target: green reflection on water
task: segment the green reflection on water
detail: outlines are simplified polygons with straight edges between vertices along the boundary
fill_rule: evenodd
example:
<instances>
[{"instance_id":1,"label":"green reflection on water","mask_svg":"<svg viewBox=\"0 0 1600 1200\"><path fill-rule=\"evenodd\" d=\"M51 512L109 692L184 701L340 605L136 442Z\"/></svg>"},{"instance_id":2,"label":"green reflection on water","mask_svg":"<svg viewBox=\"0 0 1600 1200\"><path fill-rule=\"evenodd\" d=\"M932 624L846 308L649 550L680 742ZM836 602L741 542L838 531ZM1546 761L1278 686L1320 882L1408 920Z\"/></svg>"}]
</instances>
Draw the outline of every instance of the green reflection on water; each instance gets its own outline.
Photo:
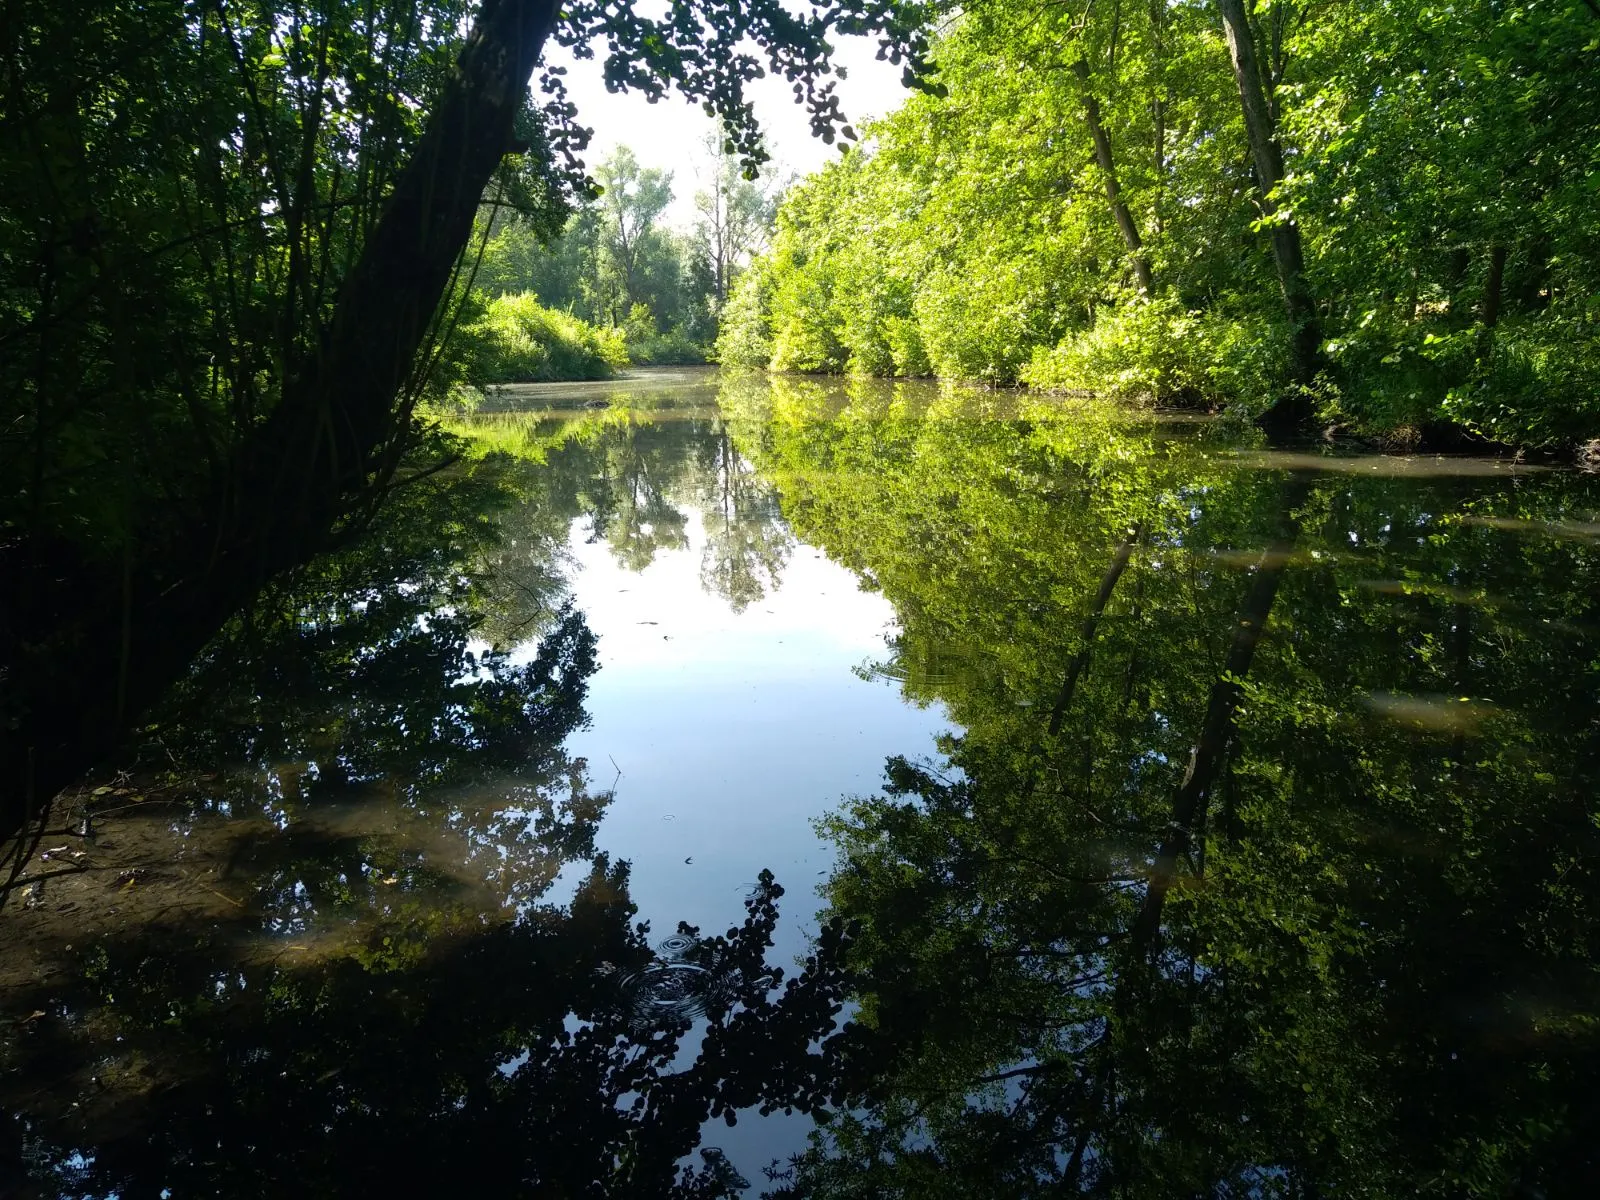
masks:
<instances>
[{"instance_id":1,"label":"green reflection on water","mask_svg":"<svg viewBox=\"0 0 1600 1200\"><path fill-rule=\"evenodd\" d=\"M697 1176L678 1171L708 1114L761 1104L833 1112L810 1151L769 1186L801 1196L1583 1194L1596 1169L1596 781L1600 768L1596 481L1484 462L1276 453L1214 423L996 393L688 374L509 394L459 424L496 451L456 475L418 485L366 536L268 604L208 657L151 738L180 765L171 808L106 821L88 854L103 874L45 881L45 903L0 915L8 951L3 1105L26 1116L8 1132L44 1194L231 1195L435 1189L562 1195L713 1195L738 1189L713 1156ZM815 799L841 855L823 895L835 928L790 992L775 991L763 955L777 912L768 890L724 939L689 936L663 969L628 897L627 868L603 854L607 796L560 747L581 721L593 644L570 600L565 549L572 522L632 570L683 546L691 519L705 529L701 584L735 612L777 587L797 540L822 549L893 603L899 622L884 659L861 666L953 718L940 761L891 760L880 796ZM694 1005L640 1022L639 980L698 969L708 982ZM847 991L858 1019L832 1031Z\"/></svg>"},{"instance_id":2,"label":"green reflection on water","mask_svg":"<svg viewBox=\"0 0 1600 1200\"><path fill-rule=\"evenodd\" d=\"M894 603L903 627L886 672L917 699L942 701L959 726L938 763L892 762L884 794L852 802L823 823L841 852L826 892L832 914L851 922L864 1071L849 1083L853 1113L833 1121L790 1179L791 1195L838 1196L1584 1194L1597 1170L1597 910L1600 666L1594 634L1600 582L1594 538L1595 481L1479 463L1237 453L1224 436L1085 407L1062 416L1024 402L1020 423L963 419L971 399L951 395L902 418L893 392L862 395L829 421L811 419L833 399L805 381L749 393L752 458L779 486L797 534L862 573Z\"/></svg>"}]
</instances>

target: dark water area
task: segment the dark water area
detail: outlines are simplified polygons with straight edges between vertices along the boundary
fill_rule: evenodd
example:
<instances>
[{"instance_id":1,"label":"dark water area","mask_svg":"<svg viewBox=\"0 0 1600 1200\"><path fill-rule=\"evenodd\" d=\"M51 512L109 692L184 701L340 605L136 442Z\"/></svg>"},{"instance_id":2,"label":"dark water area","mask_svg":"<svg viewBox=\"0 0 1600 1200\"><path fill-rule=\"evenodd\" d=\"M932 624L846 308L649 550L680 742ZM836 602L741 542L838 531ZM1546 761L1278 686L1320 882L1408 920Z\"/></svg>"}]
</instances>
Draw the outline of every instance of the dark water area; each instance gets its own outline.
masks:
<instances>
[{"instance_id":1,"label":"dark water area","mask_svg":"<svg viewBox=\"0 0 1600 1200\"><path fill-rule=\"evenodd\" d=\"M732 377L650 371L610 384L509 388L462 422L490 452L404 493L365 536L273 593L214 645L125 756L68 797L0 923L0 1196L106 1198L312 1195L746 1196L1588 1196L1600 1189L1600 797L1600 477L1499 461L1277 449L1219 421L934 386Z\"/></svg>"}]
</instances>

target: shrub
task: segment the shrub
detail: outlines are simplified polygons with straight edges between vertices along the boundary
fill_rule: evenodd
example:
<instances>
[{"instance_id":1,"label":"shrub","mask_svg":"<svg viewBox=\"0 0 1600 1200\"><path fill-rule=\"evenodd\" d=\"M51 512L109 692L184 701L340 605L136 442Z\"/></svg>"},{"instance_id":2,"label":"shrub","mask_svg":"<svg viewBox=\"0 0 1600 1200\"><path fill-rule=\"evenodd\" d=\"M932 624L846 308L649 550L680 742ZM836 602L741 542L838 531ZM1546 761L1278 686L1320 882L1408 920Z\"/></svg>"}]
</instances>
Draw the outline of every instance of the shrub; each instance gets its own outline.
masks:
<instances>
[{"instance_id":1,"label":"shrub","mask_svg":"<svg viewBox=\"0 0 1600 1200\"><path fill-rule=\"evenodd\" d=\"M628 364L627 342L620 331L597 328L567 313L542 307L532 292L502 295L487 302L482 318L459 331L466 348L468 381L480 387L500 383L601 379L611 376L616 367Z\"/></svg>"},{"instance_id":2,"label":"shrub","mask_svg":"<svg viewBox=\"0 0 1600 1200\"><path fill-rule=\"evenodd\" d=\"M1084 391L1125 399L1164 401L1196 397L1204 383L1203 369L1192 357L1196 319L1171 300L1140 300L1101 309L1091 327L1070 334L1053 349L1036 351L1021 376L1031 386L1055 390Z\"/></svg>"},{"instance_id":3,"label":"shrub","mask_svg":"<svg viewBox=\"0 0 1600 1200\"><path fill-rule=\"evenodd\" d=\"M1265 411L1284 389L1288 332L1271 320L1250 316L1229 316L1188 311L1171 298L1135 299L1100 311L1091 327L1068 335L1054 349L1036 351L1022 378L1028 385L1049 390L1084 391L1120 399L1162 403L1229 404L1250 414Z\"/></svg>"},{"instance_id":4,"label":"shrub","mask_svg":"<svg viewBox=\"0 0 1600 1200\"><path fill-rule=\"evenodd\" d=\"M654 317L645 305L634 304L621 330L625 340L629 360L636 365L686 365L701 364L706 361L705 349L695 343L681 330L672 330L664 333L658 330Z\"/></svg>"},{"instance_id":5,"label":"shrub","mask_svg":"<svg viewBox=\"0 0 1600 1200\"><path fill-rule=\"evenodd\" d=\"M768 366L773 355L770 313L771 295L771 276L764 263L760 260L737 279L721 315L720 330L714 349L715 360L724 366L761 369Z\"/></svg>"},{"instance_id":6,"label":"shrub","mask_svg":"<svg viewBox=\"0 0 1600 1200\"><path fill-rule=\"evenodd\" d=\"M1600 435L1600 323L1576 314L1510 319L1490 333L1478 330L1479 354L1470 377L1447 391L1440 408L1444 416L1485 436L1510 443L1540 446L1573 445Z\"/></svg>"},{"instance_id":7,"label":"shrub","mask_svg":"<svg viewBox=\"0 0 1600 1200\"><path fill-rule=\"evenodd\" d=\"M1037 347L1049 341L1048 331L1055 318L1042 265L1030 259L1009 258L997 253L973 253L958 265L937 267L922 280L913 305L923 347L935 373L944 378L1006 384L1018 381Z\"/></svg>"}]
</instances>

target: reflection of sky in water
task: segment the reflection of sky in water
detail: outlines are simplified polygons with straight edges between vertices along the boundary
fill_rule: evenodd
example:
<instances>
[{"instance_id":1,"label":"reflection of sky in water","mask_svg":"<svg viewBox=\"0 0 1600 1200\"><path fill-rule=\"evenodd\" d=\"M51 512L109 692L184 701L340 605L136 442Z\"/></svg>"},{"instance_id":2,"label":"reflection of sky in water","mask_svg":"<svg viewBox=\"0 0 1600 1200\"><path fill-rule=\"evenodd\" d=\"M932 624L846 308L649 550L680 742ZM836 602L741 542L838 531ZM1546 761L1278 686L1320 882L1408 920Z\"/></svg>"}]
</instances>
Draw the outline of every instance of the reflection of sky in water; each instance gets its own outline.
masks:
<instances>
[{"instance_id":1,"label":"reflection of sky in water","mask_svg":"<svg viewBox=\"0 0 1600 1200\"><path fill-rule=\"evenodd\" d=\"M592 725L567 741L568 752L587 758L594 788L604 789L621 769L616 798L601 825L600 848L632 864L631 896L659 942L683 920L713 935L743 921L743 897L764 867L787 889L770 962L791 975L820 902L814 892L834 858L810 824L848 795L877 791L888 755L932 755L935 735L949 726L938 706L922 710L905 703L894 680L863 679L852 669L883 656L895 613L882 595L860 591L855 576L808 546L797 546L776 589L738 614L700 586L703 524L690 512L685 549L659 551L649 568L636 574L619 565L604 542L586 543L585 521L577 521L568 547L576 564L571 580L573 598L599 639L601 668L591 681L588 704ZM800 1148L809 1120L796 1116L755 1119L752 1113L733 1128L707 1129L707 1141L721 1146L744 1175L759 1182L759 1168Z\"/></svg>"},{"instance_id":2,"label":"reflection of sky in water","mask_svg":"<svg viewBox=\"0 0 1600 1200\"><path fill-rule=\"evenodd\" d=\"M591 727L569 740L568 751L587 758L595 787L606 787L620 767L617 797L604 820L600 842L610 853L633 863L632 896L660 937L684 920L715 933L743 919L742 896L762 868L770 868L788 890L775 961L785 963L803 948L796 919L809 920L818 904L811 891L833 859L809 824L848 794L877 790L887 755L932 753L934 734L947 726L942 712L910 708L891 682L864 681L851 670L870 656L881 656L894 613L881 595L859 591L854 575L807 547L798 548L775 591L738 614L701 588L699 574L703 531L691 515L687 549L660 552L649 568L636 575L619 566L605 544L585 544L580 532L572 539L574 598L598 636L602 667L590 684Z\"/></svg>"}]
</instances>

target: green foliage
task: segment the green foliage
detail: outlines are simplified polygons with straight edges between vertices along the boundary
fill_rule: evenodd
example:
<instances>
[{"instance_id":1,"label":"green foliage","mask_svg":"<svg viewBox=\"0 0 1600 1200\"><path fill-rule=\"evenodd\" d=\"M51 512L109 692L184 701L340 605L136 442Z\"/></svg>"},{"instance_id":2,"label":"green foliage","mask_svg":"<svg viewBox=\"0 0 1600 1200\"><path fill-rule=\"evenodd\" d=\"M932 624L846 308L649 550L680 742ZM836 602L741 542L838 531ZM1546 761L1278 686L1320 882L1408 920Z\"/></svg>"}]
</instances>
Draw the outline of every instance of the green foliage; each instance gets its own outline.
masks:
<instances>
[{"instance_id":1,"label":"green foliage","mask_svg":"<svg viewBox=\"0 0 1600 1200\"><path fill-rule=\"evenodd\" d=\"M629 360L639 365L691 365L705 362L705 351L689 339L682 329L661 332L648 307L635 303L629 313L628 318L618 331L622 337Z\"/></svg>"},{"instance_id":2,"label":"green foliage","mask_svg":"<svg viewBox=\"0 0 1600 1200\"><path fill-rule=\"evenodd\" d=\"M1027 385L1045 390L1086 391L1130 401L1176 402L1219 406L1230 403L1252 413L1266 410L1287 372L1283 349L1287 341L1278 321L1227 319L1199 310L1184 312L1169 298L1135 299L1101 311L1091 327L1069 335L1051 350L1038 349L1020 377Z\"/></svg>"},{"instance_id":3,"label":"green foliage","mask_svg":"<svg viewBox=\"0 0 1600 1200\"><path fill-rule=\"evenodd\" d=\"M460 336L467 347L468 377L474 385L543 381L599 379L609 377L617 367L629 362L626 340L620 331L596 328L570 314L543 307L533 293L503 294L487 302L481 319L461 329Z\"/></svg>"},{"instance_id":4,"label":"green foliage","mask_svg":"<svg viewBox=\"0 0 1600 1200\"><path fill-rule=\"evenodd\" d=\"M894 603L898 629L874 675L900 680L907 699L942 706L953 727L933 762L891 758L879 793L850 800L822 823L840 855L826 888L830 914L850 923L858 1021L836 1040L847 1093L779 1195L833 1197L1514 1194L1583 1195L1595 1169L1590 1078L1600 1057L1600 886L1594 774L1600 763L1594 482L1576 473L1482 473L1474 462L1410 474L1405 460L1274 455L1132 406L897 385L892 393L775 376L768 398L734 380L724 403L764 418L748 427L744 449L777 484L795 529ZM1265 628L1247 666L1227 674L1242 633ZM1237 704L1219 729L1210 725L1215 698L1237 687Z\"/></svg>"},{"instance_id":5,"label":"green foliage","mask_svg":"<svg viewBox=\"0 0 1600 1200\"><path fill-rule=\"evenodd\" d=\"M593 326L619 330L627 341L629 361L643 366L705 363L709 346L716 341L719 317L753 250L763 242L772 218L771 204L760 188L740 176L736 159L717 145L712 162L714 188L695 197L699 220L689 236L662 226L659 220L673 196L671 173L641 167L631 150L623 146L596 167L600 198L581 207L553 239L528 221L498 212L489 221L476 282L492 295L532 291L546 307L570 312Z\"/></svg>"},{"instance_id":6,"label":"green foliage","mask_svg":"<svg viewBox=\"0 0 1600 1200\"><path fill-rule=\"evenodd\" d=\"M771 325L771 272L766 263L759 262L743 275L733 287L726 307L723 311L721 326L714 350L715 359L725 367L748 368L766 368L773 359Z\"/></svg>"},{"instance_id":7,"label":"green foliage","mask_svg":"<svg viewBox=\"0 0 1600 1200\"><path fill-rule=\"evenodd\" d=\"M1251 11L1287 176L1264 208L1221 26L1209 5L1110 6L1070 13L1004 0L965 11L934 49L944 95L920 95L871 130L868 144L788 194L759 285L761 300L729 306L722 359L781 371L918 374L1214 405L1231 402L1255 416L1286 395L1308 395L1327 420L1411 432L1444 420L1516 444L1569 445L1599 433L1600 239L1592 182L1600 171L1600 104L1592 14L1578 4L1479 7L1460 21L1415 0L1347 8L1276 4ZM1318 378L1300 371L1268 235L1291 221L1305 249L1302 277L1324 337Z\"/></svg>"}]
</instances>

